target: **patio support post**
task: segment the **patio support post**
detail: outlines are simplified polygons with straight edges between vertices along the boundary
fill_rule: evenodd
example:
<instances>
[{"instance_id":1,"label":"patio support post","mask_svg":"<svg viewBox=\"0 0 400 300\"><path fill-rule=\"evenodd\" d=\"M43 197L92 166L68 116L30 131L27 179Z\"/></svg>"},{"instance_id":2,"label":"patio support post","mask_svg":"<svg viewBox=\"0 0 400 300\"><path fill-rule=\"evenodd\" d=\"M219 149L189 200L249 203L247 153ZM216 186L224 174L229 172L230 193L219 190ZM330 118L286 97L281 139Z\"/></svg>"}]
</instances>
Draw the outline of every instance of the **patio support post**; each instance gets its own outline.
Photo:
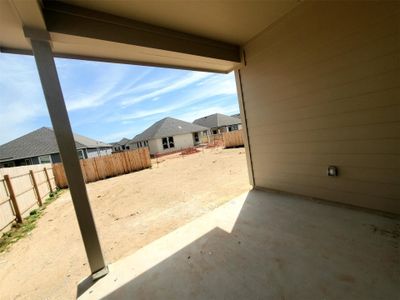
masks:
<instances>
[{"instance_id":1,"label":"patio support post","mask_svg":"<svg viewBox=\"0 0 400 300\"><path fill-rule=\"evenodd\" d=\"M235 78L239 105L242 124L245 149L249 178L250 185L252 185L255 189L256 185L254 174L253 162L252 157L251 146L248 127L247 124L247 118L245 102L244 98L243 91L241 76L240 69L235 71Z\"/></svg>"},{"instance_id":2,"label":"patio support post","mask_svg":"<svg viewBox=\"0 0 400 300\"><path fill-rule=\"evenodd\" d=\"M93 279L96 279L107 274L108 270L104 260L98 236L83 177L72 131L58 76L50 42L50 37L48 31L24 28L25 36L30 40L49 113L67 178L74 207L89 263Z\"/></svg>"}]
</instances>

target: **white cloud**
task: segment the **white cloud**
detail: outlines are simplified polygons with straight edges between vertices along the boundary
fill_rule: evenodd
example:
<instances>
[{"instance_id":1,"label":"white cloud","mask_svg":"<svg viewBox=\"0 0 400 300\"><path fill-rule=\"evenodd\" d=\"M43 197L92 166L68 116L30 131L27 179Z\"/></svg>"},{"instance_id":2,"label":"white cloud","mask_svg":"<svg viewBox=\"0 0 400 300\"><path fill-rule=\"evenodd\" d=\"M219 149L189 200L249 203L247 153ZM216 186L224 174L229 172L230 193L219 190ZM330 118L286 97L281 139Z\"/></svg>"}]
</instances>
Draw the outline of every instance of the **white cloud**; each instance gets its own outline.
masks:
<instances>
[{"instance_id":1,"label":"white cloud","mask_svg":"<svg viewBox=\"0 0 400 300\"><path fill-rule=\"evenodd\" d=\"M0 55L0 133L0 144L4 143L15 138L16 136L24 134L30 131L35 119L48 115L47 109L35 64L32 57L25 56L21 57L13 55Z\"/></svg>"},{"instance_id":2,"label":"white cloud","mask_svg":"<svg viewBox=\"0 0 400 300\"><path fill-rule=\"evenodd\" d=\"M221 100L226 96L236 95L236 89L232 74L222 75L209 73L172 70L69 60L57 60L57 66L71 120L74 130L84 132L91 137L107 141L117 140L125 136L132 137L162 117L169 115L192 121L192 119L216 112L228 113L235 107L224 107ZM49 118L39 78L33 57L27 56L0 54L0 144L4 143L30 131L49 124Z\"/></svg>"},{"instance_id":3,"label":"white cloud","mask_svg":"<svg viewBox=\"0 0 400 300\"><path fill-rule=\"evenodd\" d=\"M125 137L128 138L133 138L135 131L134 127L130 129L122 131L119 130L116 132L104 135L100 135L99 139L105 142L116 142L120 140Z\"/></svg>"},{"instance_id":4,"label":"white cloud","mask_svg":"<svg viewBox=\"0 0 400 300\"><path fill-rule=\"evenodd\" d=\"M147 118L159 114L168 112L168 109L162 108L158 110L136 112L137 113L135 117L119 122L125 125L130 125L133 127L123 131L118 131L114 133L102 136L101 135L102 140L107 141L115 141L119 140L124 137L133 138L137 134L141 132L147 128L156 121L159 119L157 118ZM215 105L204 107L200 105L194 107L189 111L185 111L181 113L175 113L173 117L189 122L193 122L194 120L198 118L216 113L220 113L230 115L240 112L237 104L232 104L227 106Z\"/></svg>"},{"instance_id":5,"label":"white cloud","mask_svg":"<svg viewBox=\"0 0 400 300\"><path fill-rule=\"evenodd\" d=\"M226 114L227 115L231 115L239 112L238 106L236 105L223 106L215 105L217 106L213 106L202 108L194 108L188 112L186 112L179 114L175 115L176 118L189 122L193 122L196 119L216 113Z\"/></svg>"},{"instance_id":6,"label":"white cloud","mask_svg":"<svg viewBox=\"0 0 400 300\"><path fill-rule=\"evenodd\" d=\"M149 93L148 93L122 101L122 104L124 107L141 102L145 100L160 96L164 94L169 93L173 91L187 87L187 86L204 79L208 77L212 76L212 74L199 72L191 72L189 76L187 76L182 79L174 81L170 84L162 88Z\"/></svg>"},{"instance_id":7,"label":"white cloud","mask_svg":"<svg viewBox=\"0 0 400 300\"><path fill-rule=\"evenodd\" d=\"M157 108L141 109L136 109L134 108L129 111L126 110L122 113L112 115L105 120L109 122L120 122L138 119L145 117L162 114L171 113L177 110L205 101L210 98L217 96L236 95L236 89L235 82L230 77L225 77L223 78L216 78L204 85L190 88L182 97L182 99L162 105L162 102Z\"/></svg>"},{"instance_id":8,"label":"white cloud","mask_svg":"<svg viewBox=\"0 0 400 300\"><path fill-rule=\"evenodd\" d=\"M70 111L96 107L100 106L118 97L127 95L135 91L135 85L150 73L152 69L151 68L143 72L131 80L128 81L127 73L125 69L118 68L118 67L111 68L111 72L103 73L98 72L100 74L95 85L91 88L86 88L85 91L74 89L72 94L65 93L69 90L64 91L67 108ZM119 84L124 81L129 83L124 86L120 87Z\"/></svg>"}]
</instances>

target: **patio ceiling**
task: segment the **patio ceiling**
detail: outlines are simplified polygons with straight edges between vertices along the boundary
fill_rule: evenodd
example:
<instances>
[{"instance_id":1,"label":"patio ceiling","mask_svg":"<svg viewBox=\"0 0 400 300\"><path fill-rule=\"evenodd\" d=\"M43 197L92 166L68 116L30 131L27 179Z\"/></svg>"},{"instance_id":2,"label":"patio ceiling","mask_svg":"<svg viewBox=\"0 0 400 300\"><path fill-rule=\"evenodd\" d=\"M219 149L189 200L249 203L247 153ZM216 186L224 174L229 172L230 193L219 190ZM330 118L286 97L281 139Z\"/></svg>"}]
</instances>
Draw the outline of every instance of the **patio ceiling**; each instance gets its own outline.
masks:
<instances>
[{"instance_id":1,"label":"patio ceiling","mask_svg":"<svg viewBox=\"0 0 400 300\"><path fill-rule=\"evenodd\" d=\"M31 47L22 30L22 26L49 31L55 56L148 65L152 65L219 72L228 72L240 66L240 47L297 5L298 1L294 0L282 1L251 2L243 1L238 2L222 1L209 2L193 1L187 2L183 7L181 1L141 1L137 0L125 1L120 0L114 1L34 1L9 0L0 2L0 25L2 29L0 36L0 47L2 52L31 54Z\"/></svg>"}]
</instances>

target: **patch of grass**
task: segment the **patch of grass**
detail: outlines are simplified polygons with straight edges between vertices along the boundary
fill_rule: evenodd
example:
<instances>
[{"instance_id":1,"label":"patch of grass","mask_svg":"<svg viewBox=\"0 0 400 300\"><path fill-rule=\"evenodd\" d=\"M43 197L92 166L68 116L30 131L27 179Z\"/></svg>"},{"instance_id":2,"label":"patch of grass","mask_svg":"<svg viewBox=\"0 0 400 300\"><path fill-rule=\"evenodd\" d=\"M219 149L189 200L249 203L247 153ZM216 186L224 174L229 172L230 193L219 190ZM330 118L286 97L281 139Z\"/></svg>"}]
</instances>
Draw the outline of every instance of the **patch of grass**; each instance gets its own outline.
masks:
<instances>
[{"instance_id":1,"label":"patch of grass","mask_svg":"<svg viewBox=\"0 0 400 300\"><path fill-rule=\"evenodd\" d=\"M41 207L36 209L32 210L26 218L24 218L23 223L14 223L9 231L4 233L0 238L0 253L6 251L9 247L20 239L28 235L36 226L39 219L44 213L44 211L48 205L55 201L59 197L63 190L57 188L55 192L50 193L47 199L46 199Z\"/></svg>"}]
</instances>

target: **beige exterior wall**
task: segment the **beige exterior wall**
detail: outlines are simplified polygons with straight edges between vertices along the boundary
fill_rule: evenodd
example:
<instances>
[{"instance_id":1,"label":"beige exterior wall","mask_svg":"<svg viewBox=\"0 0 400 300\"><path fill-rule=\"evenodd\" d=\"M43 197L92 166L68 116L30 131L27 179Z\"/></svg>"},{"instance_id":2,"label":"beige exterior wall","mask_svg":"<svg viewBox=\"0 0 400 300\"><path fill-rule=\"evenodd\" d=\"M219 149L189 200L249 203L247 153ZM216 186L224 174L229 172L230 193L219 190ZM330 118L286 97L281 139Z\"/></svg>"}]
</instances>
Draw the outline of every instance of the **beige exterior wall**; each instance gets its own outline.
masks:
<instances>
[{"instance_id":1,"label":"beige exterior wall","mask_svg":"<svg viewBox=\"0 0 400 300\"><path fill-rule=\"evenodd\" d=\"M190 147L194 147L193 133L188 133L190 134L185 134L173 136L174 140L175 147L173 148L167 149L163 149L162 141L161 137L160 139L150 140L149 142L150 154L162 153L166 153L176 151Z\"/></svg>"},{"instance_id":2,"label":"beige exterior wall","mask_svg":"<svg viewBox=\"0 0 400 300\"><path fill-rule=\"evenodd\" d=\"M337 2L305 2L244 46L246 65L240 69L240 73L249 137L255 184L258 188L268 188L391 212L400 213L400 2L367 2L359 3ZM329 165L336 165L339 169L339 177L327 177L326 170Z\"/></svg>"},{"instance_id":3,"label":"beige exterior wall","mask_svg":"<svg viewBox=\"0 0 400 300\"><path fill-rule=\"evenodd\" d=\"M149 151L151 155L153 155L159 152L162 147L161 140L159 139L148 140L149 147Z\"/></svg>"}]
</instances>

